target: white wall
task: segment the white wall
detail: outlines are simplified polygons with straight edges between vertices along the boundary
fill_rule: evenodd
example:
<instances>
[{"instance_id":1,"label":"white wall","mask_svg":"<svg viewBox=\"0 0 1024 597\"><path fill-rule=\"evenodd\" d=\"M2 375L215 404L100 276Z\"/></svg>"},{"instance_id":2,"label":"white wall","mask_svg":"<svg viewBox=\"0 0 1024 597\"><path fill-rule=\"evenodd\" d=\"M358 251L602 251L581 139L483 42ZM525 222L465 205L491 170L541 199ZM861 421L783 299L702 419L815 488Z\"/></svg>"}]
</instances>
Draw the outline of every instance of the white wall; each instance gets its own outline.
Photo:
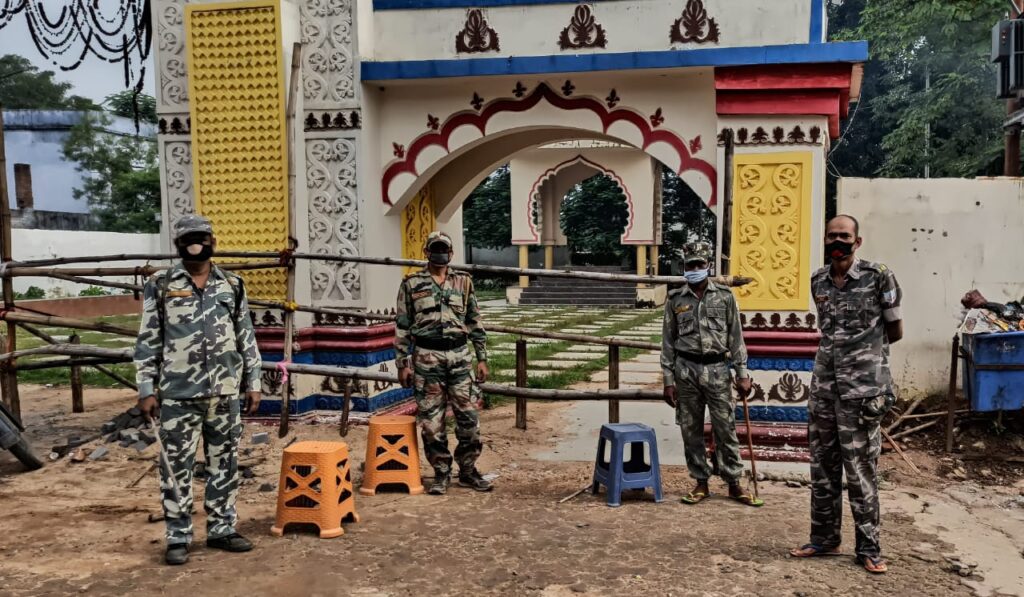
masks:
<instances>
[{"instance_id":1,"label":"white wall","mask_svg":"<svg viewBox=\"0 0 1024 597\"><path fill-rule=\"evenodd\" d=\"M44 259L58 257L92 256L133 253L160 253L160 234L130 234L107 232L42 230L34 229L13 229L12 240L13 258L17 260ZM16 277L14 281L14 291L23 293L30 286L36 286L55 293L63 289L64 293L71 296L75 296L87 286L48 278ZM128 266L143 265L143 262L112 262L106 265L117 266ZM132 282L131 277L109 278L116 281ZM87 264L68 267L87 267Z\"/></svg>"},{"instance_id":2,"label":"white wall","mask_svg":"<svg viewBox=\"0 0 1024 597\"><path fill-rule=\"evenodd\" d=\"M572 19L576 5L571 3L517 5L482 9L487 25L498 34L500 51L460 55L456 53L455 39L466 23L467 8L416 10L378 10L373 13L373 46L362 50L363 58L379 61L464 58L469 59L516 56L604 53L796 44L808 43L811 17L811 3L807 0L717 0L705 3L710 18L714 18L721 31L719 44L671 44L669 34L670 26L681 17L686 2L667 2L663 0L606 1L591 4L596 21L606 30L607 46L602 49L589 48L562 50L559 46L559 35Z\"/></svg>"},{"instance_id":3,"label":"white wall","mask_svg":"<svg viewBox=\"0 0 1024 597\"><path fill-rule=\"evenodd\" d=\"M892 370L904 396L943 393L947 388L952 337L959 323L960 299L966 291L976 287L992 302L1019 300L1024 294L1024 261L1021 244L1024 237L1024 181L1017 179L888 179L840 179L838 195L838 210L860 219L864 247L857 254L866 259L885 263L895 274L903 290L904 339L892 347Z\"/></svg>"}]
</instances>

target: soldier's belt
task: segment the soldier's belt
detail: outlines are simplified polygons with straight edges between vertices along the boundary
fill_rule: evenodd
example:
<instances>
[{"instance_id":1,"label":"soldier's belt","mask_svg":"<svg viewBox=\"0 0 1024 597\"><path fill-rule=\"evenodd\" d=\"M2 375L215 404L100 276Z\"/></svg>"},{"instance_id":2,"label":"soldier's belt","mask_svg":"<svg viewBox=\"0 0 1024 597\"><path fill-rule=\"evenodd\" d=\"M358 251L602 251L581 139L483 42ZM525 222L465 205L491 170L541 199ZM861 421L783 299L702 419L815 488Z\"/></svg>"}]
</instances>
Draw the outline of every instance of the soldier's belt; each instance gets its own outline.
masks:
<instances>
[{"instance_id":1,"label":"soldier's belt","mask_svg":"<svg viewBox=\"0 0 1024 597\"><path fill-rule=\"evenodd\" d=\"M414 343L416 347L430 350L447 351L453 350L461 347L467 345L467 337L463 336L458 338L415 338Z\"/></svg>"},{"instance_id":2,"label":"soldier's belt","mask_svg":"<svg viewBox=\"0 0 1024 597\"><path fill-rule=\"evenodd\" d=\"M679 358L692 362L705 365L718 364L726 361L726 354L703 354L683 352L676 353Z\"/></svg>"}]
</instances>

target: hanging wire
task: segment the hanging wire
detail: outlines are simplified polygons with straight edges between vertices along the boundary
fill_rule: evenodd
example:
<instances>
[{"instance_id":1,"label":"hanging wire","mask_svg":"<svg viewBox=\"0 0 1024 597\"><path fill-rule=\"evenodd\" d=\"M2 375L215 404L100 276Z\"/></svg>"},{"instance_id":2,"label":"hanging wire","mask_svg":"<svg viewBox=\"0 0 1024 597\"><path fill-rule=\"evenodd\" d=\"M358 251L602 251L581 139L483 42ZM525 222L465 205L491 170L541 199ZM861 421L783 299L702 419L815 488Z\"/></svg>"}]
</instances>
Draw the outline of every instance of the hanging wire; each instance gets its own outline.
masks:
<instances>
[{"instance_id":1,"label":"hanging wire","mask_svg":"<svg viewBox=\"0 0 1024 597\"><path fill-rule=\"evenodd\" d=\"M0 0L0 30L10 25L19 15L23 15L34 45L42 56L64 71L76 70L89 55L109 63L122 63L125 88L134 90L135 112L138 112L137 97L145 76L144 64L149 55L152 39L151 9L150 0L120 0L115 13L101 10L97 0Z\"/></svg>"}]
</instances>

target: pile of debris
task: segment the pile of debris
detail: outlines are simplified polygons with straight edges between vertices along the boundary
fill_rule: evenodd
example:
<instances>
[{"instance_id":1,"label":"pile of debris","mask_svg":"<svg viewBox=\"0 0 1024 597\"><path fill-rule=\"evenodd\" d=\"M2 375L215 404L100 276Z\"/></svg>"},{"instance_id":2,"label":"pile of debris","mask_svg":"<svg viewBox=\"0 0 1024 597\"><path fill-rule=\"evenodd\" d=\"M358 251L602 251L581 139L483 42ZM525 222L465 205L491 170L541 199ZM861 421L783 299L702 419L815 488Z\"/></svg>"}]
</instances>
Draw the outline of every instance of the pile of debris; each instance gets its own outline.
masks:
<instances>
[{"instance_id":1,"label":"pile of debris","mask_svg":"<svg viewBox=\"0 0 1024 597\"><path fill-rule=\"evenodd\" d=\"M132 447L141 452L145 450L156 441L156 429L149 425L142 412L138 407L133 407L101 426L101 434L106 436L106 443L120 442L121 447Z\"/></svg>"}]
</instances>

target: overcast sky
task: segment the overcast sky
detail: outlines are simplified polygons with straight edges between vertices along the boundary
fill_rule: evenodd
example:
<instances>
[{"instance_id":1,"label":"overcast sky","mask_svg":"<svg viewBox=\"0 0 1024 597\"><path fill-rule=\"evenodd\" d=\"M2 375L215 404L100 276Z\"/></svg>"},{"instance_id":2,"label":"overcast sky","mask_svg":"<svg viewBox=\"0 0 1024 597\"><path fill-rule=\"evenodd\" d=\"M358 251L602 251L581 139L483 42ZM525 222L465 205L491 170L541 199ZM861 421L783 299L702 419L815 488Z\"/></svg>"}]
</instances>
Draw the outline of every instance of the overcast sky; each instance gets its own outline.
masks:
<instances>
[{"instance_id":1,"label":"overcast sky","mask_svg":"<svg viewBox=\"0 0 1024 597\"><path fill-rule=\"evenodd\" d=\"M55 80L70 82L74 87L71 93L90 98L98 102L110 94L122 91L124 87L123 66L119 63L107 63L90 54L76 70L64 71L40 54L32 40L24 11L0 30L0 55L17 54L26 57L42 70L51 70L55 72ZM154 76L152 50L146 66L144 93L154 95ZM121 0L98 0L102 12L112 14L117 11ZM45 6L59 7L64 0L45 0ZM40 0L29 0L36 3ZM59 14L59 9L53 15Z\"/></svg>"}]
</instances>

